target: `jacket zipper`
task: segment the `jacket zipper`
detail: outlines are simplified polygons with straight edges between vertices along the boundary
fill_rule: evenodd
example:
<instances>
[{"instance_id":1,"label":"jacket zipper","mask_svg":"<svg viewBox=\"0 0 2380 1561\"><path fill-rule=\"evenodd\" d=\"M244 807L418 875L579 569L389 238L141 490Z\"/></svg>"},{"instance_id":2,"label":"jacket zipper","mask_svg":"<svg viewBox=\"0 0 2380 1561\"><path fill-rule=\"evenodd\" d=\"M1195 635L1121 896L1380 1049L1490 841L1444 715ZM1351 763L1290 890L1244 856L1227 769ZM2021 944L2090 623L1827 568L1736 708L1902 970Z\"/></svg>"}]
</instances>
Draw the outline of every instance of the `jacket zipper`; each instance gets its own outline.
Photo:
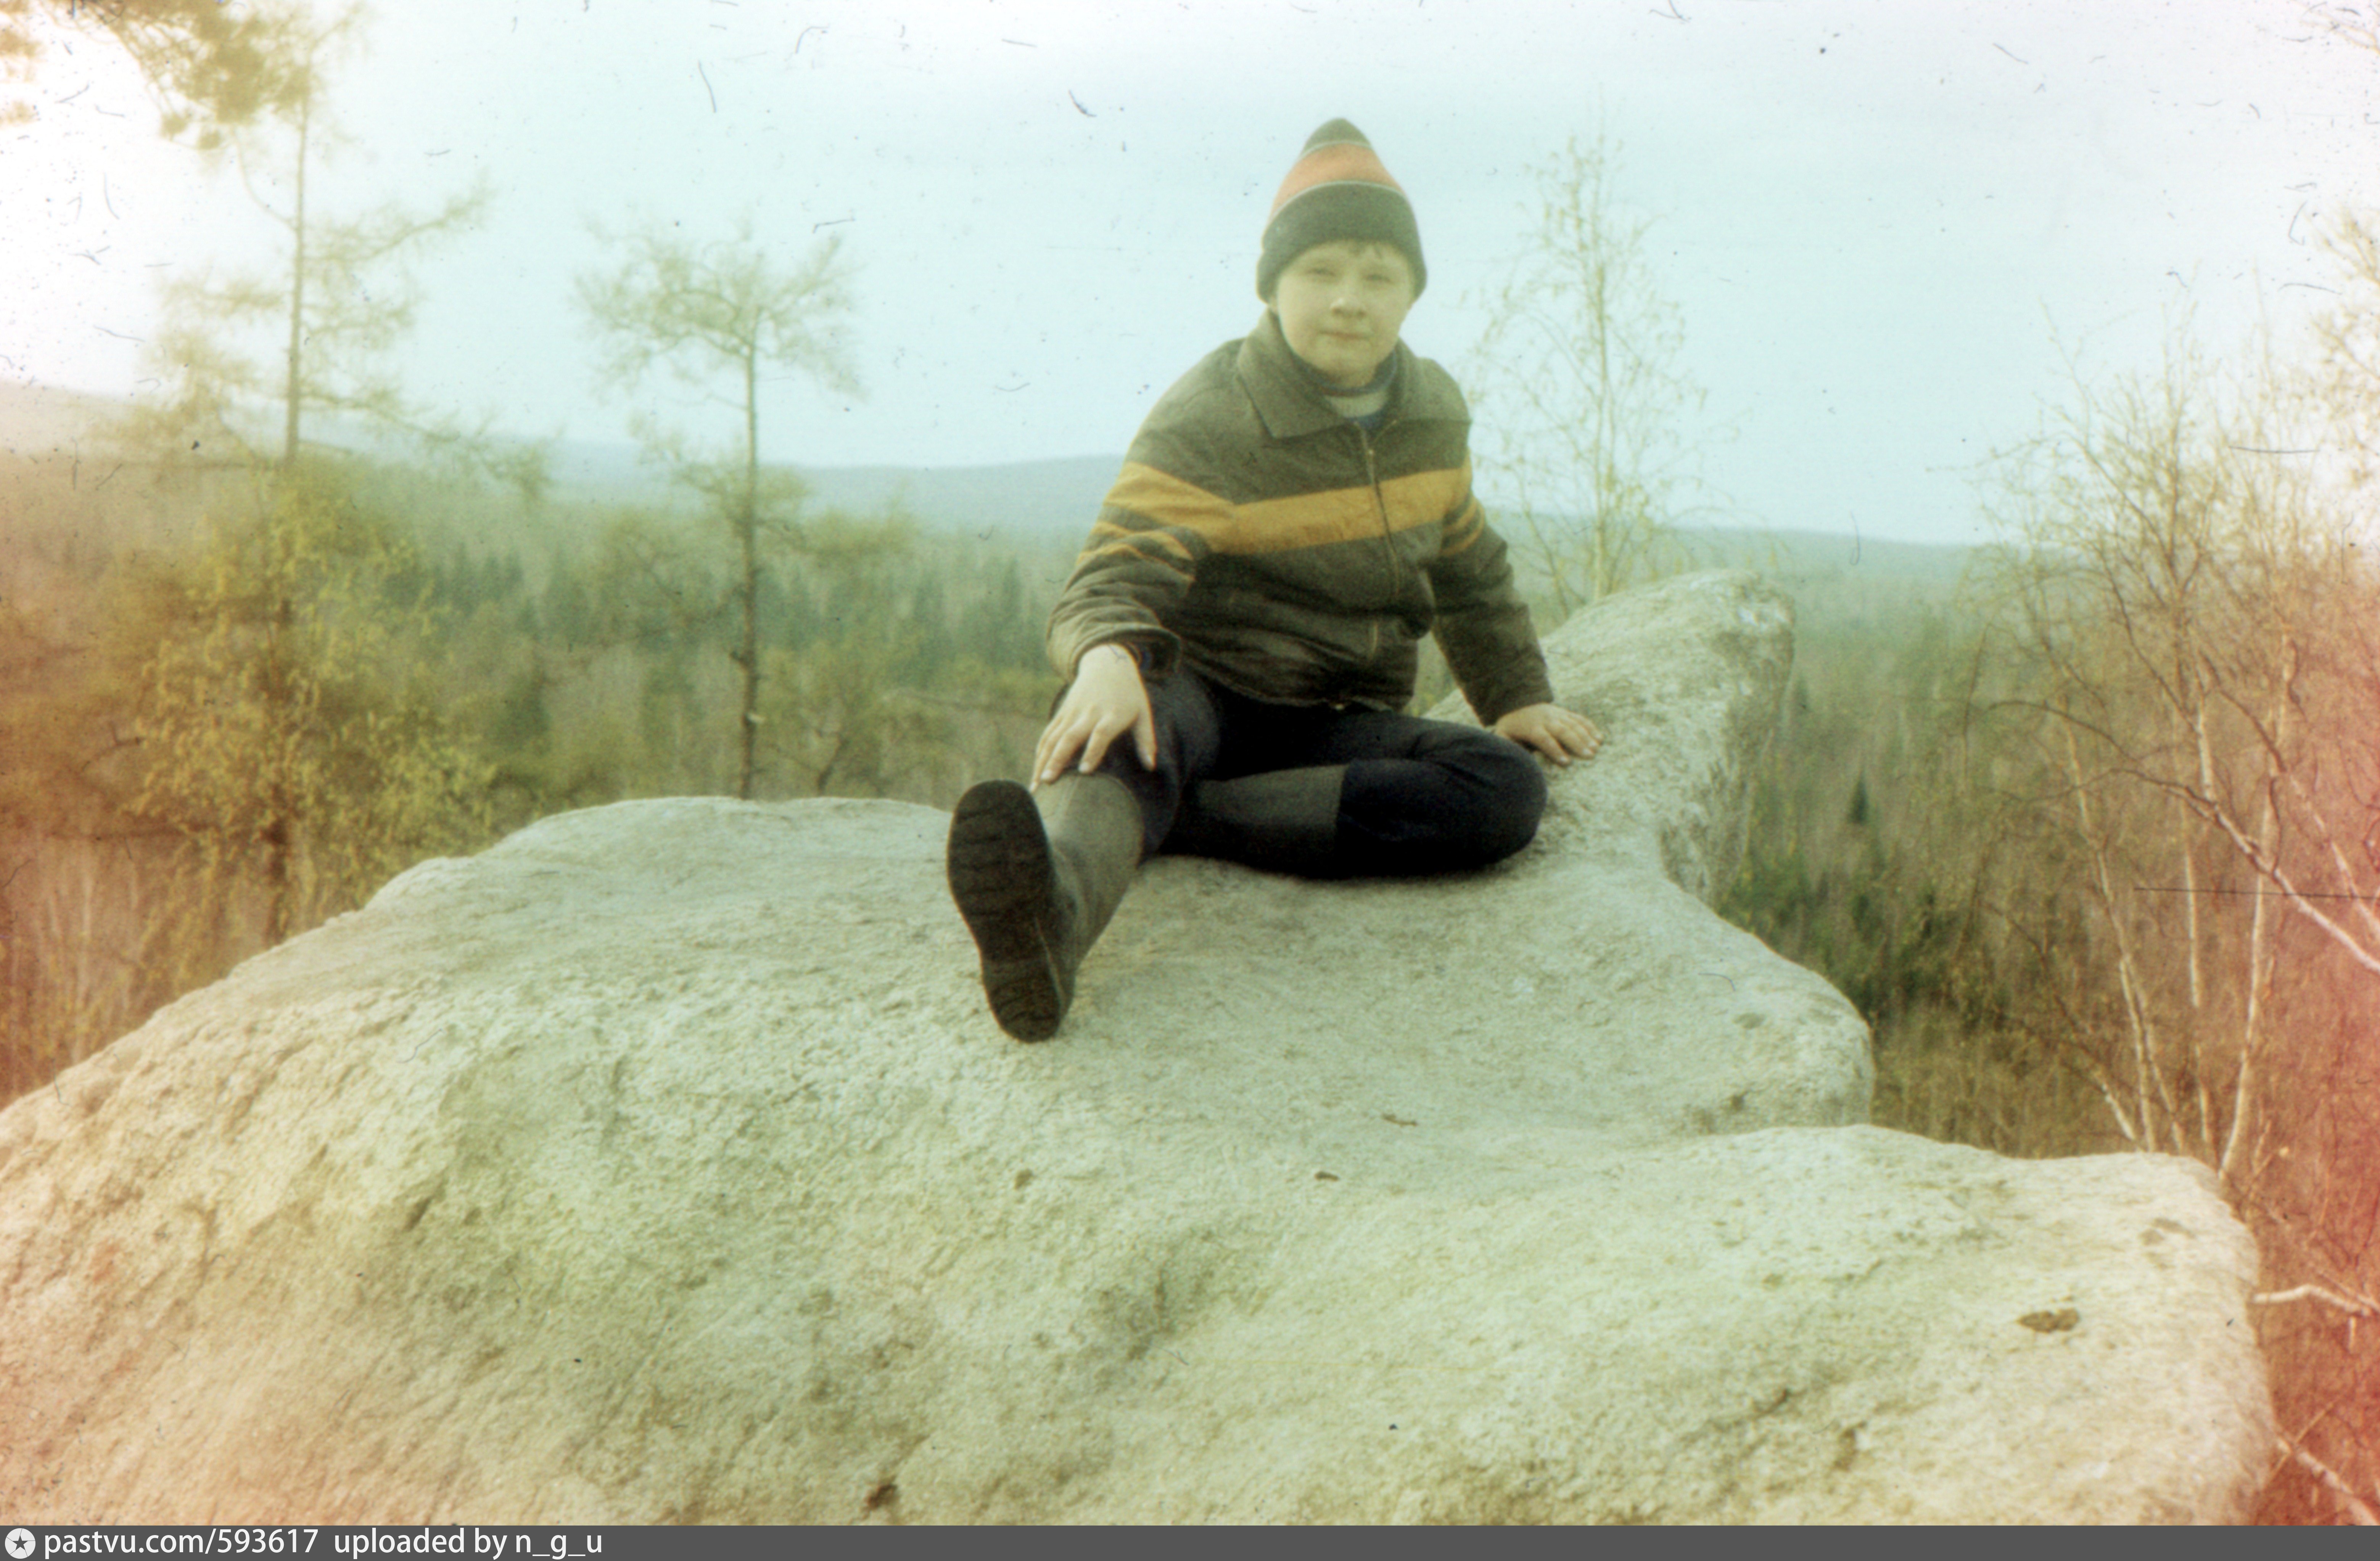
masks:
<instances>
[{"instance_id":1,"label":"jacket zipper","mask_svg":"<svg viewBox=\"0 0 2380 1561\"><path fill-rule=\"evenodd\" d=\"M1390 575L1392 598L1401 583L1403 571L1396 550L1391 524L1378 476L1375 448L1370 432L1356 425L1355 430L1362 447L1368 482L1375 499L1375 506ZM1380 625L1378 617L1375 614L1370 628L1370 659L1377 659L1380 650Z\"/></svg>"}]
</instances>

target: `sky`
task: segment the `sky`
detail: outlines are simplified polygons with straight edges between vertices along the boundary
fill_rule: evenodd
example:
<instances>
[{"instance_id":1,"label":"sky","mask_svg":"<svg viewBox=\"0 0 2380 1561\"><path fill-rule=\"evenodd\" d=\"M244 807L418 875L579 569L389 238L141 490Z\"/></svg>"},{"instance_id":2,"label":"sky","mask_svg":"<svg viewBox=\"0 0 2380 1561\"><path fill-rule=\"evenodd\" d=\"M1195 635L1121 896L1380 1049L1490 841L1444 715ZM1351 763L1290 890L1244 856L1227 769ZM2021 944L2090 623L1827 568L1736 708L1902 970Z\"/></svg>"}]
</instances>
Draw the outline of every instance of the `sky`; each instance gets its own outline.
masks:
<instances>
[{"instance_id":1,"label":"sky","mask_svg":"<svg viewBox=\"0 0 2380 1561\"><path fill-rule=\"evenodd\" d=\"M609 255L602 235L654 225L724 237L741 216L790 263L832 234L852 268L857 395L834 394L789 371L765 387L763 454L795 466L964 466L1122 453L1156 396L1204 353L1255 324L1254 260L1269 199L1310 130L1340 115L1362 127L1415 203L1430 277L1404 338L1472 383L1488 296L1527 242L1536 167L1572 137L1615 141L1620 207L1649 221L1645 252L1686 330L1681 366L1707 396L1682 426L1721 517L1742 523L1947 543L1982 540L1979 464L2026 434L2083 379L2149 369L2185 312L2199 339L2227 351L2262 317L2288 342L2336 277L2317 235L2338 212L2380 206L2380 66L2296 0L386 0L332 84L345 140L309 194L334 214L395 202L424 210L483 175L495 192L485 219L416 267L428 299L400 361L413 396L527 436L624 442L638 405L706 433L725 414L683 394L609 387L573 287ZM273 234L229 171L163 140L138 74L103 40L62 32L21 92L34 117L0 129L0 379L123 396L156 382L145 356L163 278L261 255Z\"/></svg>"}]
</instances>

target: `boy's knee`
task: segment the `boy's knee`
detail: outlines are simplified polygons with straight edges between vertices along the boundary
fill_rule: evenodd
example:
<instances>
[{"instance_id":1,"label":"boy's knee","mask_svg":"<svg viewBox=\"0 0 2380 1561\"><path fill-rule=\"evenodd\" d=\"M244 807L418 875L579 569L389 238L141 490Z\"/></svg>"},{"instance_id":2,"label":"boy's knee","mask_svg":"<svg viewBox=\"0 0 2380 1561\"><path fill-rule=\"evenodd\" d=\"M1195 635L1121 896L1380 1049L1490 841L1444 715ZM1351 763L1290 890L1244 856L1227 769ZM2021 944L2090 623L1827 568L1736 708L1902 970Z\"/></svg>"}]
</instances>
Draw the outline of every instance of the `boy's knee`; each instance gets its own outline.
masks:
<instances>
[{"instance_id":1,"label":"boy's knee","mask_svg":"<svg viewBox=\"0 0 2380 1561\"><path fill-rule=\"evenodd\" d=\"M1363 837L1387 849L1377 871L1456 872L1488 865L1516 853L1534 840L1548 799L1547 782L1536 757L1521 746L1493 733L1467 730L1448 735L1413 761L1349 764L1342 799L1342 819L1354 821Z\"/></svg>"},{"instance_id":2,"label":"boy's knee","mask_svg":"<svg viewBox=\"0 0 2380 1561\"><path fill-rule=\"evenodd\" d=\"M1472 825L1466 843L1482 865L1500 861L1521 851L1535 839L1548 796L1546 776L1537 758L1522 745L1492 733L1482 733L1483 741L1467 758L1478 798L1468 813Z\"/></svg>"}]
</instances>

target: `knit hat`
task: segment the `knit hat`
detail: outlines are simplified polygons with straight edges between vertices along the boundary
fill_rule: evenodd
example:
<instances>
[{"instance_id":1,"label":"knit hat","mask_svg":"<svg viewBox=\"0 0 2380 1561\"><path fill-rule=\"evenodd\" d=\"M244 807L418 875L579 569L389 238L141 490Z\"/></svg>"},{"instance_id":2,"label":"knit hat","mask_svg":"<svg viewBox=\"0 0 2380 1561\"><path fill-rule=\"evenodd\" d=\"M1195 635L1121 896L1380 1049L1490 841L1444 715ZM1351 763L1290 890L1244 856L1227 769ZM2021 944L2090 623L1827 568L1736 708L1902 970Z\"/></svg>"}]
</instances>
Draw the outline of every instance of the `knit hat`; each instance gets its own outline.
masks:
<instances>
[{"instance_id":1,"label":"knit hat","mask_svg":"<svg viewBox=\"0 0 2380 1561\"><path fill-rule=\"evenodd\" d=\"M1388 173L1365 136L1346 119L1332 119L1313 132L1277 193L1263 235L1257 277L1258 296L1269 299L1281 272L1297 256L1316 245L1339 240L1386 242L1401 249L1412 266L1416 297L1427 282L1415 217L1405 193Z\"/></svg>"}]
</instances>

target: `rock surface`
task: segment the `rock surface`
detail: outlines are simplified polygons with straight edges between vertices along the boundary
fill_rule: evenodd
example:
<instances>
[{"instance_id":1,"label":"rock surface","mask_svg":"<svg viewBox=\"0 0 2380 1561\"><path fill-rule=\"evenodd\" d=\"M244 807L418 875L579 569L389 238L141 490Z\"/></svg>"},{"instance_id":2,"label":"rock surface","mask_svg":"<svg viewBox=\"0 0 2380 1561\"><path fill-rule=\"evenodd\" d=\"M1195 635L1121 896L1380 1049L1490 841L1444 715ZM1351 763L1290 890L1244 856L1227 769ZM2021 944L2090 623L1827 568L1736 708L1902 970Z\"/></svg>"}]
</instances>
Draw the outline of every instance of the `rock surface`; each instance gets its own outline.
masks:
<instances>
[{"instance_id":1,"label":"rock surface","mask_svg":"<svg viewBox=\"0 0 2380 1561\"><path fill-rule=\"evenodd\" d=\"M2151 1156L2025 1164L1868 1128L1865 1031L1840 996L1706 909L1741 852L1745 776L1772 720L1790 659L1791 609L1748 576L1718 575L1615 599L1548 637L1559 691L1606 726L1603 756L1562 773L1540 841L1498 872L1429 883L1311 884L1188 859L1152 863L1097 952L1060 1041L1019 1047L992 1027L939 872L944 814L891 803L633 803L546 820L469 861L423 864L358 911L247 964L0 1116L0 1507L25 1521L2237 1519L2261 1481L2271 1411L2243 1307L2255 1254L2197 1167Z\"/></svg>"}]
</instances>

